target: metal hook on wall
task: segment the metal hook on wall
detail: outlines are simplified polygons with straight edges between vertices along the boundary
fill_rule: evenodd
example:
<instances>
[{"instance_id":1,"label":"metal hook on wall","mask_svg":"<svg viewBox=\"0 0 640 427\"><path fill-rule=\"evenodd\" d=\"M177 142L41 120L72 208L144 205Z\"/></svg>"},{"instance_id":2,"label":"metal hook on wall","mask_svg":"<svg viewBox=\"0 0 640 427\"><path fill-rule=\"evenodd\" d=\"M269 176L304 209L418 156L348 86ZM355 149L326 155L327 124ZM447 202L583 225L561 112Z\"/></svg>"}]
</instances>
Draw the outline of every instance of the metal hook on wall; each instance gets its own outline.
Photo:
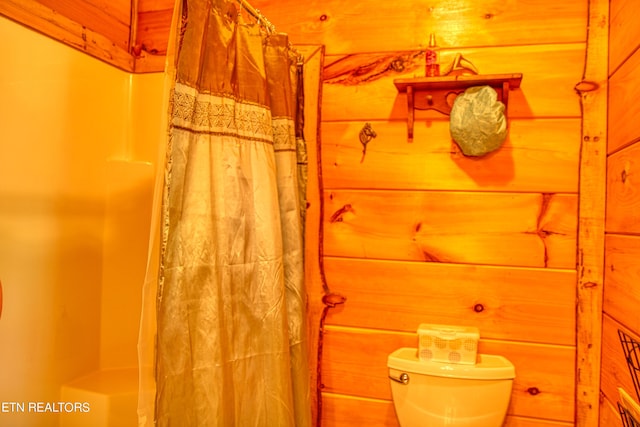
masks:
<instances>
[{"instance_id":1,"label":"metal hook on wall","mask_svg":"<svg viewBox=\"0 0 640 427\"><path fill-rule=\"evenodd\" d=\"M373 129L370 123L367 122L361 130L359 134L359 138L361 143L363 147L361 160L360 163L363 163L366 153L367 145L373 138L378 137L376 133Z\"/></svg>"}]
</instances>

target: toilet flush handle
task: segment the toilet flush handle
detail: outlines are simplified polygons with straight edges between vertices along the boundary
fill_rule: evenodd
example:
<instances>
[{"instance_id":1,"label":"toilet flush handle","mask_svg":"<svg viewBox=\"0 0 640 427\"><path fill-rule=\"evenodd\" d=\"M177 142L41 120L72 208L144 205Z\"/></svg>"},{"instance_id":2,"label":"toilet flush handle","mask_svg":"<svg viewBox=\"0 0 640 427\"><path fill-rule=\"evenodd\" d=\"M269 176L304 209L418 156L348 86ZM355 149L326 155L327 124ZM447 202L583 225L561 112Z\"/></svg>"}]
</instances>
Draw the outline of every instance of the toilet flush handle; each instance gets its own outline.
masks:
<instances>
[{"instance_id":1,"label":"toilet flush handle","mask_svg":"<svg viewBox=\"0 0 640 427\"><path fill-rule=\"evenodd\" d=\"M389 376L390 379L401 384L406 385L409 383L409 376L407 373L403 373L398 377L394 377L390 375Z\"/></svg>"}]
</instances>

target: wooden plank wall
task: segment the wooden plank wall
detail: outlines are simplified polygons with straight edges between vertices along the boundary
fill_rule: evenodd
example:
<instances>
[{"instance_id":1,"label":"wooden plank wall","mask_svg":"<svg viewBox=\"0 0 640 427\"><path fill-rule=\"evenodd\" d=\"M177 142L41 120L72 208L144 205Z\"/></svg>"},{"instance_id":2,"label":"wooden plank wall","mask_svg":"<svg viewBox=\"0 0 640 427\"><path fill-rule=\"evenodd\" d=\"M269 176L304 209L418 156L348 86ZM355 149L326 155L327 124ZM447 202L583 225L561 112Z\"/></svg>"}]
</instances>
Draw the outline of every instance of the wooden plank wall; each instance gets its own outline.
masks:
<instances>
[{"instance_id":1,"label":"wooden plank wall","mask_svg":"<svg viewBox=\"0 0 640 427\"><path fill-rule=\"evenodd\" d=\"M251 2L294 41L326 45L322 107L321 157L323 194L323 265L329 291L347 299L328 311L324 331L322 373L322 425L326 427L397 426L387 377L386 356L400 346L416 346L416 329L421 322L473 325L481 330L480 352L503 354L515 363L517 375L508 412L507 427L574 425L576 340L575 325L577 216L581 112L574 86L581 80L585 61L587 2L580 0L561 2L548 0L499 2L483 0L465 3L433 0L384 2L373 1L271 2L255 0ZM444 63L459 51L484 73L524 73L521 89L511 92L508 112L510 135L501 149L483 158L465 158L452 146L446 116L418 113L413 144L406 141L406 97L397 93L392 80L423 75L423 54L430 32L436 33ZM358 132L369 122L377 136L369 142L364 158Z\"/></svg>"},{"instance_id":2,"label":"wooden plank wall","mask_svg":"<svg viewBox=\"0 0 640 427\"><path fill-rule=\"evenodd\" d=\"M136 19L132 37L135 40L134 53L136 57L135 67L135 71L141 73L162 71L164 68L164 56L167 50L169 36L169 29L171 25L174 5L174 0L135 0L137 8L135 12Z\"/></svg>"},{"instance_id":3,"label":"wooden plank wall","mask_svg":"<svg viewBox=\"0 0 640 427\"><path fill-rule=\"evenodd\" d=\"M131 0L3 0L0 3L0 14L106 62L127 71L133 71L135 64L135 59L130 53Z\"/></svg>"},{"instance_id":4,"label":"wooden plank wall","mask_svg":"<svg viewBox=\"0 0 640 427\"><path fill-rule=\"evenodd\" d=\"M1 0L0 5L0 14L123 70L136 73L159 72L163 71L173 10L174 0Z\"/></svg>"},{"instance_id":5,"label":"wooden plank wall","mask_svg":"<svg viewBox=\"0 0 640 427\"><path fill-rule=\"evenodd\" d=\"M604 295L602 372L601 392L604 397L601 402L601 426L621 425L616 406L618 399L618 387L622 387L638 399L624 355L618 334L619 329L635 339L640 340L640 248L640 181L637 176L640 169L640 129L637 124L640 120L640 42L640 28L637 24L637 17L640 12L640 2L633 0L612 0L610 4L608 144L606 221L605 226L605 284Z\"/></svg>"}]
</instances>

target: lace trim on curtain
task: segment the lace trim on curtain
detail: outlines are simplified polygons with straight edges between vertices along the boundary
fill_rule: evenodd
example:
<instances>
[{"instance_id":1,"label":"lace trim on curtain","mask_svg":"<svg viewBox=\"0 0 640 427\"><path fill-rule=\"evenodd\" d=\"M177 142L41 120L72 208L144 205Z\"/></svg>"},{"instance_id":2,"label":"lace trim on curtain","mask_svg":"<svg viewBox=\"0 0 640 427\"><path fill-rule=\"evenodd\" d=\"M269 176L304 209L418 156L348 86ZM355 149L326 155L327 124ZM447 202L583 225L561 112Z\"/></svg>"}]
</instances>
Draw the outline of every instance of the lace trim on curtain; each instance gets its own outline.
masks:
<instances>
[{"instance_id":1,"label":"lace trim on curtain","mask_svg":"<svg viewBox=\"0 0 640 427\"><path fill-rule=\"evenodd\" d=\"M296 151L295 138L295 127L293 119L285 117L281 118L272 118L268 108L254 104L241 102L235 99L216 95L198 93L197 89L183 84L177 83L174 90L172 114L172 127L195 133L202 133L233 136L249 140L273 144L275 152L286 151Z\"/></svg>"},{"instance_id":2,"label":"lace trim on curtain","mask_svg":"<svg viewBox=\"0 0 640 427\"><path fill-rule=\"evenodd\" d=\"M289 118L277 118L272 120L272 126L274 134L274 150L277 152L288 151L297 152L295 137L295 125L293 120Z\"/></svg>"},{"instance_id":3,"label":"lace trim on curtain","mask_svg":"<svg viewBox=\"0 0 640 427\"><path fill-rule=\"evenodd\" d=\"M196 133L203 133L232 136L250 140L258 141L273 144L272 118L268 108L254 104L244 103L231 98L214 95L200 93L194 88L177 82L174 90L171 121L174 127Z\"/></svg>"}]
</instances>

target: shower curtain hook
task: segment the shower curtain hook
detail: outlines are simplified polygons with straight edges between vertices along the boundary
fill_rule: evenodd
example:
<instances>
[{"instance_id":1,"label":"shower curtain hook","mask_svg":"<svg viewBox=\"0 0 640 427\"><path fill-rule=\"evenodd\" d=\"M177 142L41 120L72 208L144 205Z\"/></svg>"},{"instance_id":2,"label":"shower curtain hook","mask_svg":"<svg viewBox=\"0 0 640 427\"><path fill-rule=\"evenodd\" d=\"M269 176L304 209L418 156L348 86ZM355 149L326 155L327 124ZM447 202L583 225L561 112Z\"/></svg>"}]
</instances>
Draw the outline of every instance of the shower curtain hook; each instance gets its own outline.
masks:
<instances>
[{"instance_id":1,"label":"shower curtain hook","mask_svg":"<svg viewBox=\"0 0 640 427\"><path fill-rule=\"evenodd\" d=\"M245 9L249 14L255 18L257 22L264 30L269 36L275 33L275 26L261 13L259 9L257 9L252 6L245 0L237 0L241 7Z\"/></svg>"},{"instance_id":2,"label":"shower curtain hook","mask_svg":"<svg viewBox=\"0 0 640 427\"><path fill-rule=\"evenodd\" d=\"M259 9L255 9L258 16L258 22L262 24L266 31L268 35L271 35L275 33L275 26L261 13Z\"/></svg>"}]
</instances>

